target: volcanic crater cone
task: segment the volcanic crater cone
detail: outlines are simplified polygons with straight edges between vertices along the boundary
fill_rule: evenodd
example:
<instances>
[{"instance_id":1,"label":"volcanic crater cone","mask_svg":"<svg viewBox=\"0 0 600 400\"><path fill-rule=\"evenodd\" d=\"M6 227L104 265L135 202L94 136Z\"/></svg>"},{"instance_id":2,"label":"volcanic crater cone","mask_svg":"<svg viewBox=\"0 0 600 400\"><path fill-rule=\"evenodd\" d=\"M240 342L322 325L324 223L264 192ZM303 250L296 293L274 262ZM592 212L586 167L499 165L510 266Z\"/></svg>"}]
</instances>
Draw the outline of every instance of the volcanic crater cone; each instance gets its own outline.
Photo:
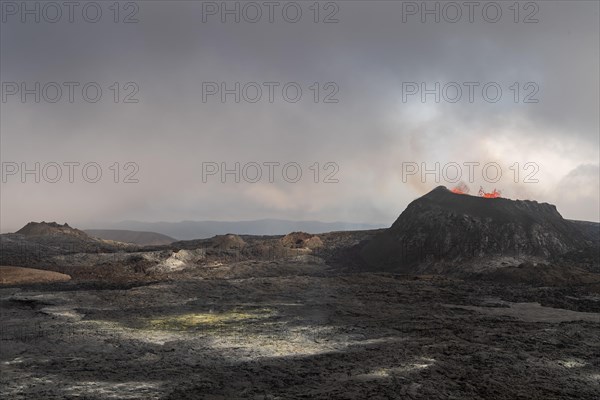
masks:
<instances>
[{"instance_id":1,"label":"volcanic crater cone","mask_svg":"<svg viewBox=\"0 0 600 400\"><path fill-rule=\"evenodd\" d=\"M387 270L410 273L423 270L423 265L439 262L459 262L484 257L488 258L496 256L517 258L530 256L550 260L566 253L583 249L591 245L587 237L576 224L563 218L554 205L526 200L513 200L502 198L486 198L453 193L443 186L439 186L427 194L411 202L391 227L373 238L361 251L362 257L372 269Z\"/></svg>"},{"instance_id":2,"label":"volcanic crater cone","mask_svg":"<svg viewBox=\"0 0 600 400\"><path fill-rule=\"evenodd\" d=\"M129 248L136 247L133 245L109 241L91 237L83 231L71 227L67 224L59 224L55 222L30 222L15 233L8 233L0 235L0 264L16 266L47 266L51 257L68 254L85 253L97 253L101 252L112 253Z\"/></svg>"},{"instance_id":3,"label":"volcanic crater cone","mask_svg":"<svg viewBox=\"0 0 600 400\"><path fill-rule=\"evenodd\" d=\"M15 233L27 236L33 236L56 235L66 235L76 237L83 239L89 239L89 236L83 231L71 227L66 223L62 225L55 222L47 222L43 221L39 223L35 222L30 222Z\"/></svg>"}]
</instances>

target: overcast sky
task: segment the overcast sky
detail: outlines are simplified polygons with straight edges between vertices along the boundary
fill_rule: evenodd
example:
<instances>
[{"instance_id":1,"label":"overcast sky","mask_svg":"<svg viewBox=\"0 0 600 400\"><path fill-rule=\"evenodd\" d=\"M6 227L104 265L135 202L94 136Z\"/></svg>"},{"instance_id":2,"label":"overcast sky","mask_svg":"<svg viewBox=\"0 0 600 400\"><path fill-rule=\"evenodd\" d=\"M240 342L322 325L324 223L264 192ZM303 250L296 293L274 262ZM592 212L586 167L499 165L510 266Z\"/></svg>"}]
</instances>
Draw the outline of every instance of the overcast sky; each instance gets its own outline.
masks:
<instances>
[{"instance_id":1,"label":"overcast sky","mask_svg":"<svg viewBox=\"0 0 600 400\"><path fill-rule=\"evenodd\" d=\"M412 200L441 184L454 188L457 162L472 193L500 189L504 197L554 203L565 218L599 221L600 204L599 139L599 3L595 1L521 2L517 15L512 2L483 2L471 11L459 1L460 11L441 2L439 23L433 14L420 15L421 2L365 1L321 2L317 15L312 1L282 2L273 7L273 22L269 21L269 8L259 1L262 16L256 15L257 7L240 4L240 23L230 14L221 22L223 3L155 1L121 2L117 16L112 1L95 3L83 10L84 1L73 12L73 22L69 22L68 9L44 8L44 2L2 2L0 69L2 85L1 122L1 158L2 164L1 231L14 231L29 221L56 221L87 228L123 220L162 221L278 218L391 224ZM240 183L231 173L224 184L219 174L203 176L203 162L234 169L240 162ZM233 95L207 94L223 83L232 90L240 82L240 103L236 103ZM424 165L432 171L440 163L439 183L434 174L402 176ZM36 174L21 175L23 167L33 169L40 162L40 183L35 183ZM93 181L99 165L103 176L94 184L82 177L82 166L89 163L86 178ZM472 184L465 163L477 163ZM39 7L39 23L25 11ZM262 166L262 178L255 183L256 163ZM423 83L432 92L422 100L420 91ZM67 82L76 82L71 104ZM256 84L262 88L262 97L254 103ZM81 163L73 166L73 183L69 181L69 162ZM35 83L40 82L39 103L35 103ZM493 181L498 165L503 173L498 183ZM302 177L293 184L297 166L301 167ZM267 82L275 82L270 103ZM98 7L103 11L98 22L92 23ZM292 103L297 86L303 97ZM284 163L288 165L287 181L281 174ZM94 104L96 85L103 94ZM474 82L471 103L467 82ZM462 87L462 97L457 100L456 86ZM56 179L56 165L61 166L62 176ZM303 10L298 22L293 23L298 9ZM503 92L495 102L497 87ZM275 173L270 183L269 168ZM440 100L436 102L436 81Z\"/></svg>"}]
</instances>

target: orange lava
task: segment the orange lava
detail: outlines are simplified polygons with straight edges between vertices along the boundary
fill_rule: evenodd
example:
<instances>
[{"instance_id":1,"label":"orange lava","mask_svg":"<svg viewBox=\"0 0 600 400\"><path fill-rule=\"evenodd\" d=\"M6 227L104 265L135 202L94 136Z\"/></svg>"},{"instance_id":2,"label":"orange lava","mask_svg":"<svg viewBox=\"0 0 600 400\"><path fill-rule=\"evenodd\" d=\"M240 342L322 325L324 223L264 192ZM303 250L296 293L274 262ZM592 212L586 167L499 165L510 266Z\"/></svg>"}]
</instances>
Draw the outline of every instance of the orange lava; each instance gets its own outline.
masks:
<instances>
[{"instance_id":1,"label":"orange lava","mask_svg":"<svg viewBox=\"0 0 600 400\"><path fill-rule=\"evenodd\" d=\"M495 189L491 192L486 192L481 186L478 194L480 197L487 198L501 198L501 192ZM459 194L469 194L470 190L469 186L465 184L462 180L458 185L451 190L452 193Z\"/></svg>"},{"instance_id":2,"label":"orange lava","mask_svg":"<svg viewBox=\"0 0 600 400\"><path fill-rule=\"evenodd\" d=\"M479 196L486 198L497 198L501 197L501 192L495 189L491 192L490 193L483 191L485 190L481 187L479 191Z\"/></svg>"}]
</instances>

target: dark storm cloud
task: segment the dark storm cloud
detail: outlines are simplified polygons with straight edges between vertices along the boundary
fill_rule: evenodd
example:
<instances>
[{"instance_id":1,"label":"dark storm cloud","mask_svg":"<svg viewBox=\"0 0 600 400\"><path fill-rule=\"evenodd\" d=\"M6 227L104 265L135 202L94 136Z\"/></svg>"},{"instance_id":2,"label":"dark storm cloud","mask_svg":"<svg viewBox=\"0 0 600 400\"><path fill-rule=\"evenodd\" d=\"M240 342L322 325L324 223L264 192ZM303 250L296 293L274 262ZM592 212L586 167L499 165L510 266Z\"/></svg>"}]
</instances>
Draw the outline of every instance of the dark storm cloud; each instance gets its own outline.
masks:
<instances>
[{"instance_id":1,"label":"dark storm cloud","mask_svg":"<svg viewBox=\"0 0 600 400\"><path fill-rule=\"evenodd\" d=\"M498 184L507 196L555 202L563 215L598 220L598 207L582 208L565 198L560 188L581 165L598 166L598 4L594 2L539 2L538 23L514 23L505 2L503 19L493 24L476 15L475 23L420 23L417 16L402 22L402 2L338 2L337 24L313 23L308 1L300 3L305 13L300 22L220 23L216 16L203 24L201 2L139 2L138 24L114 24L109 13L98 23L21 23L10 18L1 25L1 73L3 82L98 82L104 90L102 101L92 104L82 101L55 104L9 101L2 103L2 161L32 162L98 161L107 179L97 182L22 183L13 177L2 185L2 229L14 229L29 220L53 218L87 226L108 220L246 219L272 217L390 223L410 200L437 185L436 181L402 180L402 163L497 162L504 172ZM202 182L202 162L298 162L303 167L303 179L294 185L280 178L273 182L239 183ZM203 82L297 82L303 89L303 100L293 104L282 100L280 91L274 103L201 102ZM402 102L402 83L471 82L496 82L504 89L502 100L492 105L484 100L434 103L432 95L423 104L416 95ZM138 184L113 184L110 164L134 160L140 167ZM138 104L112 103L111 83L133 82L139 87ZM333 82L339 87L338 103L313 103L309 85ZM534 162L539 166L538 183L522 183L515 183L509 167L516 163ZM314 183L310 165L337 162L339 183ZM539 87L537 104L514 103L509 86L519 81L521 98L528 93L523 86L530 81ZM598 190L597 179L582 185L568 185L572 194L581 193L597 205L599 193L588 195L589 185ZM479 177L471 186L493 188Z\"/></svg>"}]
</instances>

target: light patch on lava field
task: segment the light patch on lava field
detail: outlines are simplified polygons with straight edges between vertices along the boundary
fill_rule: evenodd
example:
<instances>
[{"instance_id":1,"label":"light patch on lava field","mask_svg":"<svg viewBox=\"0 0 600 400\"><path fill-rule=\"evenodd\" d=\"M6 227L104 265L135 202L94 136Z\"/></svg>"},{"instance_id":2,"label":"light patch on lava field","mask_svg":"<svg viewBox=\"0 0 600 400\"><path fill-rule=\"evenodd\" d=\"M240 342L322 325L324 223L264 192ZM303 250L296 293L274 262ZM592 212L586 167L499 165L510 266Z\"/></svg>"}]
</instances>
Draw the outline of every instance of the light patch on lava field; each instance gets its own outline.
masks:
<instances>
[{"instance_id":1,"label":"light patch on lava field","mask_svg":"<svg viewBox=\"0 0 600 400\"><path fill-rule=\"evenodd\" d=\"M567 368L578 368L583 367L587 365L587 363L580 360L577 360L571 359L569 360L559 360L557 363L561 366Z\"/></svg>"},{"instance_id":2,"label":"light patch on lava field","mask_svg":"<svg viewBox=\"0 0 600 400\"><path fill-rule=\"evenodd\" d=\"M595 373L597 374L589 374L588 377L591 380L600 383L600 373Z\"/></svg>"},{"instance_id":3,"label":"light patch on lava field","mask_svg":"<svg viewBox=\"0 0 600 400\"><path fill-rule=\"evenodd\" d=\"M150 399L156 399L160 398L157 394L161 386L160 382L143 382L135 381L122 383L95 381L87 381L66 387L62 390L65 395L74 396L99 396L105 399L137 399L141 398Z\"/></svg>"},{"instance_id":4,"label":"light patch on lava field","mask_svg":"<svg viewBox=\"0 0 600 400\"><path fill-rule=\"evenodd\" d=\"M270 309L260 309L249 311L243 311L233 310L224 312L190 313L151 319L146 323L149 329L159 330L180 331L186 331L194 329L210 330L211 328L220 329L228 324L245 323L271 317L276 314Z\"/></svg>"},{"instance_id":5,"label":"light patch on lava field","mask_svg":"<svg viewBox=\"0 0 600 400\"><path fill-rule=\"evenodd\" d=\"M341 352L355 346L372 346L406 340L395 336L367 339L335 334L338 328L333 326L316 326L306 325L295 327L272 328L266 323L260 331L245 331L241 334L232 332L213 337L211 347L223 350L234 350L231 354L232 359L246 359L269 358L304 356Z\"/></svg>"},{"instance_id":6,"label":"light patch on lava field","mask_svg":"<svg viewBox=\"0 0 600 400\"><path fill-rule=\"evenodd\" d=\"M163 345L167 342L177 340L185 340L187 337L184 332L130 328L117 322L97 320L86 320L84 325L80 325L80 329L73 336L68 339L71 343L75 342L79 340L83 342L92 338L96 338L101 341L108 339L120 339L136 340L150 344Z\"/></svg>"},{"instance_id":7,"label":"light patch on lava field","mask_svg":"<svg viewBox=\"0 0 600 400\"><path fill-rule=\"evenodd\" d=\"M436 360L431 358L422 357L414 362L401 365L397 367L381 368L373 370L367 373L357 375L353 378L360 380L383 379L392 378L396 376L414 371L428 368L436 362Z\"/></svg>"}]
</instances>

